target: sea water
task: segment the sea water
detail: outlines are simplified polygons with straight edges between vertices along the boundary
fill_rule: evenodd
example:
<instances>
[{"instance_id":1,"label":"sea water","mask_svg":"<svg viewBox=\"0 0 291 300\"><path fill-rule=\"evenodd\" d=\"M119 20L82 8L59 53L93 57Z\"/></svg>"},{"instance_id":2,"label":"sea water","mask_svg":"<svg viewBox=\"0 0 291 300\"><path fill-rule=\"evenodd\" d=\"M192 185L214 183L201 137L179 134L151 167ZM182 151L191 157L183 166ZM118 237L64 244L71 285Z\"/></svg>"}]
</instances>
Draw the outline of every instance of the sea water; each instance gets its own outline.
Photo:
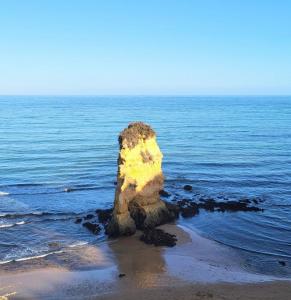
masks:
<instances>
[{"instance_id":1,"label":"sea water","mask_svg":"<svg viewBox=\"0 0 291 300\"><path fill-rule=\"evenodd\" d=\"M132 121L142 121L151 125L157 133L157 139L164 156L163 168L166 179L164 188L175 198L187 198L212 197L217 199L236 200L243 198L260 198L265 202L259 203L265 212L238 212L234 213L202 212L193 218L178 221L207 237L234 249L244 260L245 267L257 272L286 276L291 276L291 97L262 96L186 97L137 96L133 97L55 96L0 96L0 263L14 260L46 255L53 252L51 245L59 245L57 251L65 251L69 248L87 243L97 243L106 238L103 234L95 236L79 224L74 223L76 217L83 216L99 208L111 206L113 202L117 167L118 145L118 133ZM192 193L182 190L185 183L193 186Z\"/></svg>"}]
</instances>

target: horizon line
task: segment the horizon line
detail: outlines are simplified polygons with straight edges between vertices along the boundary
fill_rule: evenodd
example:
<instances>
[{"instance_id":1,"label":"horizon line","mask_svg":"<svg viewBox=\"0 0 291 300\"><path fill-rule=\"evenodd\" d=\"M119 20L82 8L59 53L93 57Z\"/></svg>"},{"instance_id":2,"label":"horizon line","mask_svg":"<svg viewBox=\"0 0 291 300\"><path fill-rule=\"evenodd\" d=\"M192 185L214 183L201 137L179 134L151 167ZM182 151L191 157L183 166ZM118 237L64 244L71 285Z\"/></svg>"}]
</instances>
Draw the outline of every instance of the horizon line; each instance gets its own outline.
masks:
<instances>
[{"instance_id":1,"label":"horizon line","mask_svg":"<svg viewBox=\"0 0 291 300\"><path fill-rule=\"evenodd\" d=\"M27 97L37 96L54 97L81 97L79 96L86 97L158 97L156 96L163 97L274 97L272 96L281 97L291 97L291 93L289 94L0 94L0 97L20 97L18 96Z\"/></svg>"}]
</instances>

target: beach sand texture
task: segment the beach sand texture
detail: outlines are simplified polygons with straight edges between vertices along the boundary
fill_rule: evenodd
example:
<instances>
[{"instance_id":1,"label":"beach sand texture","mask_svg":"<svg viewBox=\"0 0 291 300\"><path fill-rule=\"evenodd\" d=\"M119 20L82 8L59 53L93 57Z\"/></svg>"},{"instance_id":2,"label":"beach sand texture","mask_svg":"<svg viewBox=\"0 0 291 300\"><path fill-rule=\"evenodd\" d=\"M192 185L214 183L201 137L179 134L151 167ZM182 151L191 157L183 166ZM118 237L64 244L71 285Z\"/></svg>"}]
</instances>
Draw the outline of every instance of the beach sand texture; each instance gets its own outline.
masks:
<instances>
[{"instance_id":1,"label":"beach sand texture","mask_svg":"<svg viewBox=\"0 0 291 300\"><path fill-rule=\"evenodd\" d=\"M0 284L0 294L5 300L5 295L10 299L138 299L263 299L290 299L291 285L289 281L279 281L269 276L248 273L241 265L234 252L183 227L174 225L165 225L161 227L166 231L177 235L178 239L177 246L172 248L157 247L146 245L139 241L140 231L130 237L124 237L106 242L96 246L83 245L78 249L72 249L72 253L56 254L52 257L48 257L27 261L11 263L1 267Z\"/></svg>"}]
</instances>

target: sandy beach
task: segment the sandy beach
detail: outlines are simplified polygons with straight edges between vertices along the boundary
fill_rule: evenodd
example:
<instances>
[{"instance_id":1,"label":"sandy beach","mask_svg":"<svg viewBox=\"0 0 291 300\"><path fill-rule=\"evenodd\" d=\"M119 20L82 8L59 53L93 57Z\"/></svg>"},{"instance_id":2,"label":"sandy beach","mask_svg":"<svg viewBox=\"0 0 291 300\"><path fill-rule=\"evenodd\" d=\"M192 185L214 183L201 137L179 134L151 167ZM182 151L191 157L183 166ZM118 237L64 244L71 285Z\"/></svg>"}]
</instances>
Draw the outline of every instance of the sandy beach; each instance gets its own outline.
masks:
<instances>
[{"instance_id":1,"label":"sandy beach","mask_svg":"<svg viewBox=\"0 0 291 300\"><path fill-rule=\"evenodd\" d=\"M289 281L280 281L276 278L247 272L241 265L240 260L233 251L205 238L194 232L184 227L175 225L165 225L161 228L178 236L178 245L172 248L157 247L146 245L139 241L140 232L130 237L125 237L101 243L96 246L83 245L65 253L58 253L45 257L32 260L15 262L1 265L0 286L1 299L51 299L120 299L147 299L151 298L156 299L290 299L291 285Z\"/></svg>"}]
</instances>

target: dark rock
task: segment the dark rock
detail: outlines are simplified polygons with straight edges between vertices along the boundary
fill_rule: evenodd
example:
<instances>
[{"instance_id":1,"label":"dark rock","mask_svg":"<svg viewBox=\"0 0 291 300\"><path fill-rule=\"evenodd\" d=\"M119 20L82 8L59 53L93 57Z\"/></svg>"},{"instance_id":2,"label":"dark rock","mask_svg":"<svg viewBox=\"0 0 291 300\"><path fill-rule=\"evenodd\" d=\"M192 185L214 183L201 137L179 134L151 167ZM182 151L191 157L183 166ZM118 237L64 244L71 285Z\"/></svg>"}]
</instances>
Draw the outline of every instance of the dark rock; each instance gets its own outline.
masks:
<instances>
[{"instance_id":1,"label":"dark rock","mask_svg":"<svg viewBox=\"0 0 291 300\"><path fill-rule=\"evenodd\" d=\"M203 200L203 202L198 204L198 207L204 209L208 211L218 211L222 212L229 211L227 212L247 211L263 211L263 209L253 206L248 206L248 203L245 201L229 201L223 202L215 201L214 199L210 198L211 199Z\"/></svg>"},{"instance_id":2,"label":"dark rock","mask_svg":"<svg viewBox=\"0 0 291 300\"><path fill-rule=\"evenodd\" d=\"M62 245L58 242L49 242L48 245L50 248L58 248Z\"/></svg>"},{"instance_id":3,"label":"dark rock","mask_svg":"<svg viewBox=\"0 0 291 300\"><path fill-rule=\"evenodd\" d=\"M89 214L83 218L85 219L83 220L88 220L94 218L94 215L93 214Z\"/></svg>"},{"instance_id":4,"label":"dark rock","mask_svg":"<svg viewBox=\"0 0 291 300\"><path fill-rule=\"evenodd\" d=\"M145 226L151 228L161 225L166 224L172 222L176 219L175 213L168 210L165 204L165 209L161 210L158 211L158 218L157 216L158 221L154 221L156 222L152 225L154 226Z\"/></svg>"},{"instance_id":5,"label":"dark rock","mask_svg":"<svg viewBox=\"0 0 291 300\"><path fill-rule=\"evenodd\" d=\"M84 222L86 223L83 223L84 228L85 227L92 232L92 233L97 234L101 231L101 228L99 224L97 224L89 222Z\"/></svg>"},{"instance_id":6,"label":"dark rock","mask_svg":"<svg viewBox=\"0 0 291 300\"><path fill-rule=\"evenodd\" d=\"M104 224L105 232L105 234L109 236L111 238L115 238L121 235L128 236L133 235L136 231L136 227L133 220L132 219L134 226L127 226L127 228L120 228L120 225L114 219L116 216L113 214L107 224Z\"/></svg>"},{"instance_id":7,"label":"dark rock","mask_svg":"<svg viewBox=\"0 0 291 300\"><path fill-rule=\"evenodd\" d=\"M136 228L141 230L144 229L144 223L147 216L145 211L144 208L143 208L135 202L131 202L129 205L129 209L131 218L134 220L136 227Z\"/></svg>"},{"instance_id":8,"label":"dark rock","mask_svg":"<svg viewBox=\"0 0 291 300\"><path fill-rule=\"evenodd\" d=\"M82 222L82 218L77 218L75 221L76 224L78 224Z\"/></svg>"},{"instance_id":9,"label":"dark rock","mask_svg":"<svg viewBox=\"0 0 291 300\"><path fill-rule=\"evenodd\" d=\"M110 209L97 209L96 212L98 216L99 222L103 224L104 224L108 223L112 216L113 209L112 208Z\"/></svg>"},{"instance_id":10,"label":"dark rock","mask_svg":"<svg viewBox=\"0 0 291 300\"><path fill-rule=\"evenodd\" d=\"M170 196L170 192L169 194L168 192L164 190L160 190L159 192L160 196L165 197L169 197Z\"/></svg>"},{"instance_id":11,"label":"dark rock","mask_svg":"<svg viewBox=\"0 0 291 300\"><path fill-rule=\"evenodd\" d=\"M117 276L120 278L125 277L127 275L123 273L121 273Z\"/></svg>"},{"instance_id":12,"label":"dark rock","mask_svg":"<svg viewBox=\"0 0 291 300\"><path fill-rule=\"evenodd\" d=\"M120 234L119 227L117 223L109 221L108 224L105 225L105 234L109 236L110 237L114 238L119 236Z\"/></svg>"},{"instance_id":13,"label":"dark rock","mask_svg":"<svg viewBox=\"0 0 291 300\"><path fill-rule=\"evenodd\" d=\"M169 211L166 207L163 209L159 209L155 215L151 216L146 218L144 226L144 228L153 228L160 225L166 224L172 222L176 219L175 214Z\"/></svg>"},{"instance_id":14,"label":"dark rock","mask_svg":"<svg viewBox=\"0 0 291 300\"><path fill-rule=\"evenodd\" d=\"M195 203L191 203L191 205L181 208L181 214L183 218L188 218L193 217L198 214L199 214L199 208L197 204Z\"/></svg>"},{"instance_id":15,"label":"dark rock","mask_svg":"<svg viewBox=\"0 0 291 300\"><path fill-rule=\"evenodd\" d=\"M185 206L191 205L190 204L192 201L188 199L181 199L183 200L179 200L177 201L177 205L181 208Z\"/></svg>"},{"instance_id":16,"label":"dark rock","mask_svg":"<svg viewBox=\"0 0 291 300\"><path fill-rule=\"evenodd\" d=\"M286 262L284 261L278 261L278 263L282 266L286 266Z\"/></svg>"},{"instance_id":17,"label":"dark rock","mask_svg":"<svg viewBox=\"0 0 291 300\"><path fill-rule=\"evenodd\" d=\"M144 230L142 235L139 239L147 244L152 244L156 246L165 246L172 247L176 245L177 239L175 235L171 234L168 233L160 229L148 229Z\"/></svg>"},{"instance_id":18,"label":"dark rock","mask_svg":"<svg viewBox=\"0 0 291 300\"><path fill-rule=\"evenodd\" d=\"M114 185L117 185L117 181L114 181Z\"/></svg>"},{"instance_id":19,"label":"dark rock","mask_svg":"<svg viewBox=\"0 0 291 300\"><path fill-rule=\"evenodd\" d=\"M217 207L214 205L217 203L213 200L215 199L213 199L209 198L211 199L203 200L203 203L199 203L198 206L198 207L206 210L209 211L213 212L215 207Z\"/></svg>"},{"instance_id":20,"label":"dark rock","mask_svg":"<svg viewBox=\"0 0 291 300\"><path fill-rule=\"evenodd\" d=\"M158 209L150 214L147 214L145 208L140 205L136 202L131 202L128 207L129 209L130 215L133 220L135 224L136 229L138 229L142 230L147 228L151 228L174 221L176 218L174 213L168 210L167 206L162 206Z\"/></svg>"},{"instance_id":21,"label":"dark rock","mask_svg":"<svg viewBox=\"0 0 291 300\"><path fill-rule=\"evenodd\" d=\"M240 202L249 204L252 202L248 199L247 198L239 200Z\"/></svg>"},{"instance_id":22,"label":"dark rock","mask_svg":"<svg viewBox=\"0 0 291 300\"><path fill-rule=\"evenodd\" d=\"M65 187L64 192L72 192L74 190L71 188L66 188Z\"/></svg>"},{"instance_id":23,"label":"dark rock","mask_svg":"<svg viewBox=\"0 0 291 300\"><path fill-rule=\"evenodd\" d=\"M185 189L183 190L190 191L192 190L192 186L187 184L186 186L185 184L183 188Z\"/></svg>"},{"instance_id":24,"label":"dark rock","mask_svg":"<svg viewBox=\"0 0 291 300\"><path fill-rule=\"evenodd\" d=\"M179 218L180 210L179 206L173 203L167 202L165 201L166 206L170 213L173 214L174 218L175 216L175 219Z\"/></svg>"}]
</instances>

